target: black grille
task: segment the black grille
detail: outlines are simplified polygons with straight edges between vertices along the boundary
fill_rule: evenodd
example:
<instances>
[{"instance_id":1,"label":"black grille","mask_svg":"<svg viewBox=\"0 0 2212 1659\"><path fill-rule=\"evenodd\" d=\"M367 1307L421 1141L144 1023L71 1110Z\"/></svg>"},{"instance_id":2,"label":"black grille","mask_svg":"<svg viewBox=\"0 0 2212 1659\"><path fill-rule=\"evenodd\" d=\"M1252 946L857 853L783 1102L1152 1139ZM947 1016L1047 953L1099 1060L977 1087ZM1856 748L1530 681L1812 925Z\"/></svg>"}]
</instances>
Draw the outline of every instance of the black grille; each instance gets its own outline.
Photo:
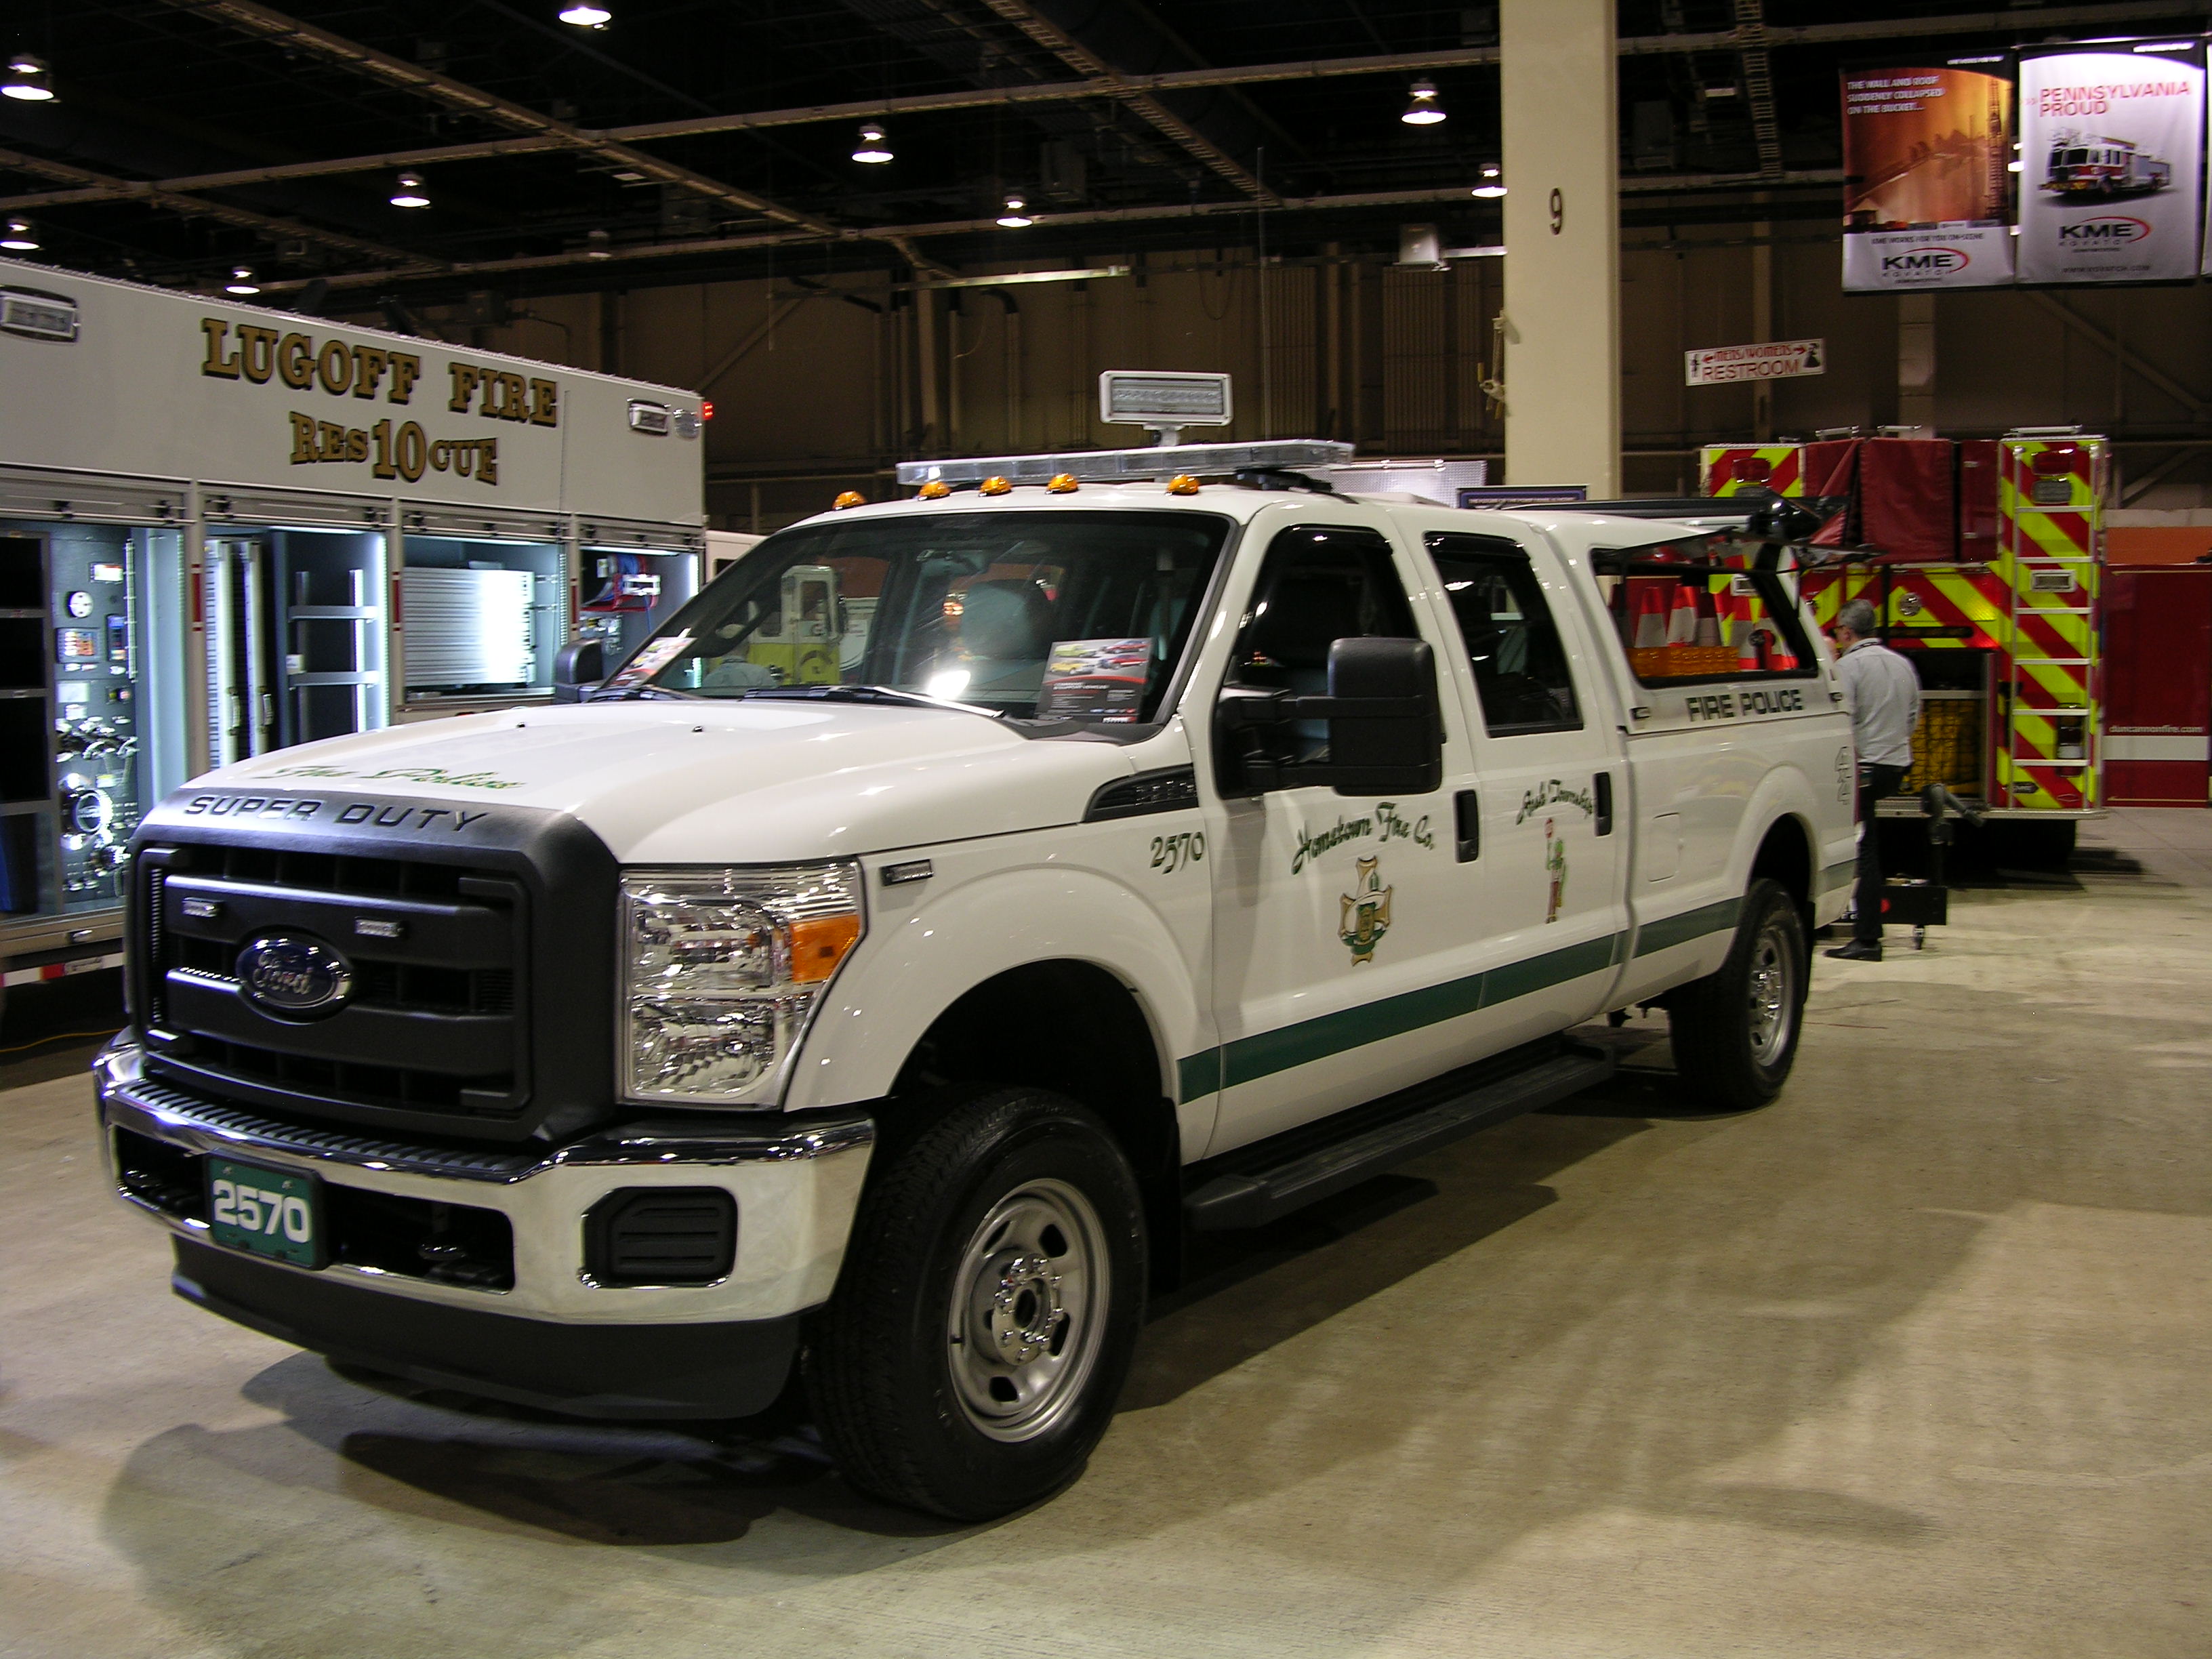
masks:
<instances>
[{"instance_id":1,"label":"black grille","mask_svg":"<svg viewBox=\"0 0 2212 1659\"><path fill-rule=\"evenodd\" d=\"M114 1133L114 1161L118 1182L123 1190L147 1205L173 1217L204 1222L207 1218L201 1157L170 1143L118 1128Z\"/></svg>"},{"instance_id":2,"label":"black grille","mask_svg":"<svg viewBox=\"0 0 2212 1659\"><path fill-rule=\"evenodd\" d=\"M596 1282L611 1286L705 1285L726 1278L733 1264L736 1237L736 1205L728 1192L713 1188L626 1188L607 1195L586 1216L586 1269Z\"/></svg>"},{"instance_id":3,"label":"black grille","mask_svg":"<svg viewBox=\"0 0 2212 1659\"><path fill-rule=\"evenodd\" d=\"M492 1209L389 1194L325 1182L320 1192L330 1261L435 1282L492 1291L509 1290L514 1284L512 1226L505 1214ZM124 1191L155 1209L176 1218L206 1222L204 1156L131 1130L113 1130L117 1176Z\"/></svg>"},{"instance_id":4,"label":"black grille","mask_svg":"<svg viewBox=\"0 0 2212 1659\"><path fill-rule=\"evenodd\" d=\"M148 1073L200 1098L290 1118L376 1126L389 1131L506 1142L575 1133L610 1115L617 866L604 844L573 817L539 809L325 794L209 792L173 795L149 814L134 847L134 924L129 980L134 1018L144 1031ZM322 1008L289 1012L252 996L239 977L240 952L270 933L337 951L351 975L348 993Z\"/></svg>"},{"instance_id":5,"label":"black grille","mask_svg":"<svg viewBox=\"0 0 2212 1659\"><path fill-rule=\"evenodd\" d=\"M465 866L370 855L337 854L266 847L227 844L190 848L185 863L190 871L232 881L312 892L452 899L459 896L471 872Z\"/></svg>"},{"instance_id":6,"label":"black grille","mask_svg":"<svg viewBox=\"0 0 2212 1659\"><path fill-rule=\"evenodd\" d=\"M236 846L160 848L147 861L157 1026L158 1068L222 1096L266 1102L272 1095L392 1111L495 1121L514 1118L525 1107L515 972L523 901L518 883L455 866ZM294 1018L271 1013L246 995L236 975L239 954L255 939L274 933L307 936L340 951L353 967L353 985L345 1007L331 1018Z\"/></svg>"},{"instance_id":7,"label":"black grille","mask_svg":"<svg viewBox=\"0 0 2212 1659\"><path fill-rule=\"evenodd\" d=\"M398 1110L436 1112L497 1119L513 1115L514 1074L510 1072L455 1077L402 1066L344 1062L283 1053L203 1035L191 1037L188 1049L171 1049L160 1069L189 1074L204 1084L240 1083L295 1096L348 1101Z\"/></svg>"}]
</instances>

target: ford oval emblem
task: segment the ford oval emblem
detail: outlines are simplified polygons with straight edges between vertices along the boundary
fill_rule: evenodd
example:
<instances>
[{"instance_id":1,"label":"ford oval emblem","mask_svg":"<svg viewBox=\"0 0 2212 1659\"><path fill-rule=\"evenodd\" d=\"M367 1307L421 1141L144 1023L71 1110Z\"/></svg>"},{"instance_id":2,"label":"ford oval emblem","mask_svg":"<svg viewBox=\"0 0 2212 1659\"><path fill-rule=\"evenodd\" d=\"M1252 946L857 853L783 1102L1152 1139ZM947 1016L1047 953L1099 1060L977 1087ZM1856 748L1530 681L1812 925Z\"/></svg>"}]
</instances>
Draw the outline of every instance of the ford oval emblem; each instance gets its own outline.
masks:
<instances>
[{"instance_id":1,"label":"ford oval emblem","mask_svg":"<svg viewBox=\"0 0 2212 1659\"><path fill-rule=\"evenodd\" d=\"M294 1016L333 1012L343 1006L352 994L355 981L352 965L337 950L313 939L290 934L265 934L249 942L237 957L237 976L249 999L269 1012Z\"/></svg>"}]
</instances>

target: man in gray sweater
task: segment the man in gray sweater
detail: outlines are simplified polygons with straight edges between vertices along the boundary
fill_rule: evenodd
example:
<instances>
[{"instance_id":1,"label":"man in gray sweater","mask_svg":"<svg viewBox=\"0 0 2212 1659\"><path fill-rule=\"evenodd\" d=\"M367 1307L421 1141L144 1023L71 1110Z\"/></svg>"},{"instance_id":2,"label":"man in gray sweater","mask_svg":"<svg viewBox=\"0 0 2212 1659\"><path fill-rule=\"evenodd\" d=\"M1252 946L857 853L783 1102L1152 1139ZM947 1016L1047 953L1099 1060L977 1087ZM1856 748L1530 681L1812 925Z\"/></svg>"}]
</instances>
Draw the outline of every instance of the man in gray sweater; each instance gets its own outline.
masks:
<instances>
[{"instance_id":1,"label":"man in gray sweater","mask_svg":"<svg viewBox=\"0 0 2212 1659\"><path fill-rule=\"evenodd\" d=\"M1895 792L1912 764L1911 741L1919 714L1920 689L1917 672L1905 657L1884 647L1876 637L1879 623L1874 605L1862 598L1844 603L1831 631L1838 653L1837 672L1850 700L1857 767L1858 810L1861 828L1854 906L1854 938L1850 944L1826 951L1829 957L1879 962L1882 955L1881 895L1884 880L1875 813L1877 801Z\"/></svg>"}]
</instances>

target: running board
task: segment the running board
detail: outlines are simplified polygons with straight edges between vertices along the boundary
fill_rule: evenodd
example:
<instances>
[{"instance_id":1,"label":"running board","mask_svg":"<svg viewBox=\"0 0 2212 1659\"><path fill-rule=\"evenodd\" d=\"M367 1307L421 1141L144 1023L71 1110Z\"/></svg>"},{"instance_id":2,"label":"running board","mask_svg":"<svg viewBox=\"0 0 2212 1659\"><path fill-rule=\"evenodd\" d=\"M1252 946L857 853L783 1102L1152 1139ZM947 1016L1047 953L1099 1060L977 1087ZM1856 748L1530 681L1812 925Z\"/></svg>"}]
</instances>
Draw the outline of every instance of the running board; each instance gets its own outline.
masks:
<instances>
[{"instance_id":1,"label":"running board","mask_svg":"<svg viewBox=\"0 0 2212 1659\"><path fill-rule=\"evenodd\" d=\"M1259 1226L1354 1186L1384 1170L1501 1121L1552 1105L1607 1079L1615 1070L1613 1056L1571 1052L1271 1167L1240 1170L1218 1176L1189 1194L1183 1201L1188 1224L1200 1231L1224 1231Z\"/></svg>"}]
</instances>

